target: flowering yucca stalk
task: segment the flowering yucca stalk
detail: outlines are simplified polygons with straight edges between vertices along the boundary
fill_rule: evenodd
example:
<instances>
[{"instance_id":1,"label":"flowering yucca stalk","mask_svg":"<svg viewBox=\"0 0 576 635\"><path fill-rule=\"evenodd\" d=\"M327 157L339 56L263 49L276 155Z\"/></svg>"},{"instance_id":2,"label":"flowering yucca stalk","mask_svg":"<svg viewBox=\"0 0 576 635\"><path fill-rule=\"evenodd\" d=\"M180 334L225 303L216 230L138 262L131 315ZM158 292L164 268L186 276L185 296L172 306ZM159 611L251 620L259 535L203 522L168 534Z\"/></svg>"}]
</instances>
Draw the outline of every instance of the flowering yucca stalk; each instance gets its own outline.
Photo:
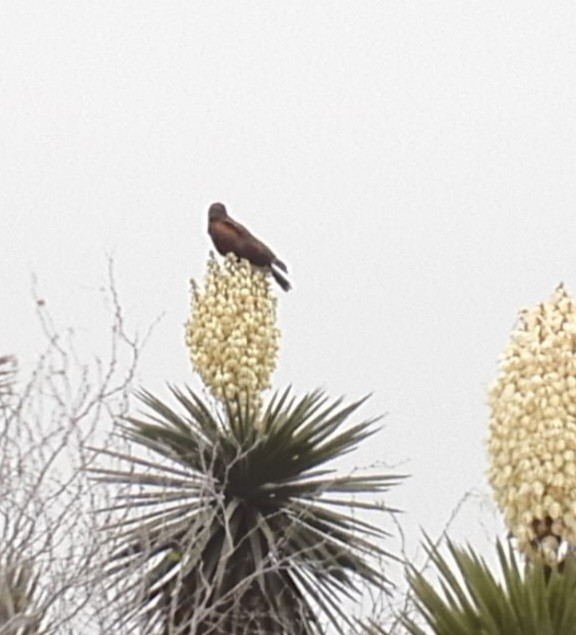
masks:
<instances>
[{"instance_id":1,"label":"flowering yucca stalk","mask_svg":"<svg viewBox=\"0 0 576 635\"><path fill-rule=\"evenodd\" d=\"M217 399L232 404L239 402L242 406L258 411L262 402L261 392L270 387L270 378L276 366L280 333L276 325L276 299L271 295L269 282L264 273L253 267L245 260L239 260L230 253L220 265L211 254L208 264L208 269L203 290L192 280L192 300L191 315L186 327L186 341L193 366L205 384Z\"/></svg>"},{"instance_id":2,"label":"flowering yucca stalk","mask_svg":"<svg viewBox=\"0 0 576 635\"><path fill-rule=\"evenodd\" d=\"M563 540L569 545L576 546L576 305L569 293L560 284L548 302L520 312L519 322L500 361L500 374L488 392L491 411L489 445L490 462L489 477L498 504L504 515L506 524L517 540L519 548L530 558L541 557L549 564L557 563L559 546Z\"/></svg>"}]
</instances>

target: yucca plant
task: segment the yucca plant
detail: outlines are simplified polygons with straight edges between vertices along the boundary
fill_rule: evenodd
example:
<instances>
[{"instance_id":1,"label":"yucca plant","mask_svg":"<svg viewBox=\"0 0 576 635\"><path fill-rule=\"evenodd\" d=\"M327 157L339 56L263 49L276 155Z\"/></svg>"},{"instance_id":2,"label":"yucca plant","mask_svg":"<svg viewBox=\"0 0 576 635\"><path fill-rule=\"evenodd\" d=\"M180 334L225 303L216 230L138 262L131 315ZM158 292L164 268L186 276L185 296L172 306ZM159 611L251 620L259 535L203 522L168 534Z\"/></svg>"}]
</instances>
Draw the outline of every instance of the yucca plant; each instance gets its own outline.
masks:
<instances>
[{"instance_id":1,"label":"yucca plant","mask_svg":"<svg viewBox=\"0 0 576 635\"><path fill-rule=\"evenodd\" d=\"M34 608L34 601L38 583L38 576L34 575L30 563L19 559L15 553L5 553L2 558L3 562L0 566L0 635L35 635L41 632L40 625L42 613Z\"/></svg>"},{"instance_id":2,"label":"yucca plant","mask_svg":"<svg viewBox=\"0 0 576 635\"><path fill-rule=\"evenodd\" d=\"M499 541L496 546L500 575L495 575L484 560L469 547L459 548L449 541L447 547L449 556L445 557L428 541L427 551L438 575L438 583L432 584L424 574L413 569L409 573L409 582L414 596L416 612L429 629L423 628L413 616L404 616L403 623L410 635L521 635L576 635L576 566L570 554L561 567L552 569L543 563L519 564L519 557L511 547L506 548Z\"/></svg>"},{"instance_id":3,"label":"yucca plant","mask_svg":"<svg viewBox=\"0 0 576 635\"><path fill-rule=\"evenodd\" d=\"M209 407L194 391L171 389L182 410L181 414L147 392L140 396L150 411L149 418L128 418L122 429L128 441L151 451L159 461L113 452L108 453L128 464L127 470L97 469L95 477L102 481L132 488L115 509L128 514L109 530L114 546L107 572L119 589L117 600L126 602L125 620L139 620L144 633L227 634L324 634L327 620L338 633L348 632L353 623L341 600L354 596L362 583L385 590L388 583L382 568L383 560L392 557L381 545L386 532L348 510L384 510L374 497L398 482L401 476L352 474L337 477L327 463L349 452L378 429L375 419L342 427L364 400L343 407L340 400L330 404L320 391L295 400L288 390L273 397L259 415L237 402L224 409ZM361 494L369 494L373 500L359 500Z\"/></svg>"},{"instance_id":4,"label":"yucca plant","mask_svg":"<svg viewBox=\"0 0 576 635\"><path fill-rule=\"evenodd\" d=\"M576 541L576 425L573 420L576 404L576 381L574 374L576 359L576 301L561 284L547 301L520 311L518 323L500 360L498 377L489 389L490 419L488 448L490 457L489 480L499 507L515 543L516 551L497 542L497 557L501 571L496 575L470 547L462 549L449 542L447 558L428 540L427 551L439 578L434 584L422 573L411 567L408 576L416 616L403 614L402 622L410 635L576 635L576 568L574 552ZM366 630L371 635L384 634L385 629L372 622Z\"/></svg>"},{"instance_id":5,"label":"yucca plant","mask_svg":"<svg viewBox=\"0 0 576 635\"><path fill-rule=\"evenodd\" d=\"M24 555L24 551L18 544L19 534L26 534L25 521L12 518L10 506L5 504L5 500L11 500L12 496L10 486L13 475L11 459L14 448L10 442L10 437L7 433L13 417L13 401L15 397L14 385L16 380L17 365L14 356L0 356L0 635L34 635L40 632L42 612L37 603L38 574L34 572L30 559Z\"/></svg>"}]
</instances>

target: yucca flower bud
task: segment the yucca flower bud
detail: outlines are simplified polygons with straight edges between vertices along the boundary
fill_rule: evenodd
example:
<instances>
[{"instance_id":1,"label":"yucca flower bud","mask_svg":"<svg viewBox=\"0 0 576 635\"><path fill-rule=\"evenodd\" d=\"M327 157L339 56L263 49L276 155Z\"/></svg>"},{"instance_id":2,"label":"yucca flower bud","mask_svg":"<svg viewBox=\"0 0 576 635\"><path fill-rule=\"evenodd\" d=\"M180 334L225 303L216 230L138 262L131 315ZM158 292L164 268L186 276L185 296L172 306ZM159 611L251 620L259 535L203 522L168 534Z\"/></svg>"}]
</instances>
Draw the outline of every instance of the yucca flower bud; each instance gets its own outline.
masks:
<instances>
[{"instance_id":1,"label":"yucca flower bud","mask_svg":"<svg viewBox=\"0 0 576 635\"><path fill-rule=\"evenodd\" d=\"M565 541L570 545L576 545L576 303L561 284L548 302L520 312L518 324L501 359L499 376L489 390L489 403L491 410L488 445L490 458L489 478L498 505L512 534L517 538L519 548L532 558L538 555L549 563L557 556L558 549L550 546Z\"/></svg>"},{"instance_id":2,"label":"yucca flower bud","mask_svg":"<svg viewBox=\"0 0 576 635\"><path fill-rule=\"evenodd\" d=\"M217 399L224 400L233 405L238 401L252 409L259 409L262 401L261 392L270 387L270 380L277 363L280 332L276 325L276 300L271 294L269 281L263 272L255 268L246 260L239 260L230 253L220 265L211 254L208 264L204 290L191 280L192 294L191 316L186 326L186 343L189 349L191 362L205 384Z\"/></svg>"}]
</instances>

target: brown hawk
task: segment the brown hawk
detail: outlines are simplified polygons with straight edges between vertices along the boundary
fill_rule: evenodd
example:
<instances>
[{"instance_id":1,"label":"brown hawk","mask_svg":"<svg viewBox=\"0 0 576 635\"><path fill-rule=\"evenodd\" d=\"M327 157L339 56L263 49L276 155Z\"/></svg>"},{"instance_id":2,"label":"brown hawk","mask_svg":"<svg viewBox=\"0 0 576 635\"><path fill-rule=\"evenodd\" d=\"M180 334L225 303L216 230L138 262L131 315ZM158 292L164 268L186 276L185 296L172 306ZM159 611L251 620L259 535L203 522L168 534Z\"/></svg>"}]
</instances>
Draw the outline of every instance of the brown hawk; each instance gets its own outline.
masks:
<instances>
[{"instance_id":1,"label":"brown hawk","mask_svg":"<svg viewBox=\"0 0 576 635\"><path fill-rule=\"evenodd\" d=\"M275 256L271 249L258 239L247 229L228 215L225 206L221 203L213 203L210 207L208 213L208 232L218 252L223 255L233 252L237 257L245 259L256 266L268 269L276 281L284 291L288 291L291 287L290 283L278 269L287 274L287 266Z\"/></svg>"}]
</instances>

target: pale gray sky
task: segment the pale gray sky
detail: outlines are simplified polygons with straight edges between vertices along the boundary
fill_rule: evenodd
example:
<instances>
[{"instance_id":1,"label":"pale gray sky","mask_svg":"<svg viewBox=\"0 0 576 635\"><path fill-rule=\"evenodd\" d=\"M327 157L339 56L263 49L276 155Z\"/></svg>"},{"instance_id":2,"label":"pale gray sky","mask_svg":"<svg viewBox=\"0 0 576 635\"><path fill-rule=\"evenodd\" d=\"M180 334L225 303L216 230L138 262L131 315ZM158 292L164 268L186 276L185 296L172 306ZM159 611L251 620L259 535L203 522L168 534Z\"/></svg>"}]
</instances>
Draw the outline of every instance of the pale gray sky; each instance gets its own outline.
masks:
<instances>
[{"instance_id":1,"label":"pale gray sky","mask_svg":"<svg viewBox=\"0 0 576 635\"><path fill-rule=\"evenodd\" d=\"M414 542L421 526L433 535L441 529L461 495L470 488L485 489L486 386L496 375L496 358L505 345L519 306L544 301L561 279L576 292L576 4L572 1L316 1L44 1L4 0L0 4L0 237L5 261L0 270L2 297L0 353L14 352L27 364L38 351L39 336L29 289L32 272L58 324L76 326L79 336L97 351L108 340L99 289L106 280L106 255L114 253L118 287L130 325L142 329L165 311L142 360L140 379L151 390L192 379L182 336L188 308L188 278L201 278L210 245L206 230L207 204L222 199L232 214L270 244L290 268L295 290L280 297L279 312L283 335L280 364L273 383L280 388L292 383L298 394L323 385L330 395L355 398L373 391L365 416L388 412L385 431L350 458L349 466L383 460L413 475L392 500L407 511L402 523ZM458 520L451 535L458 539L479 538L483 511L475 507Z\"/></svg>"}]
</instances>

